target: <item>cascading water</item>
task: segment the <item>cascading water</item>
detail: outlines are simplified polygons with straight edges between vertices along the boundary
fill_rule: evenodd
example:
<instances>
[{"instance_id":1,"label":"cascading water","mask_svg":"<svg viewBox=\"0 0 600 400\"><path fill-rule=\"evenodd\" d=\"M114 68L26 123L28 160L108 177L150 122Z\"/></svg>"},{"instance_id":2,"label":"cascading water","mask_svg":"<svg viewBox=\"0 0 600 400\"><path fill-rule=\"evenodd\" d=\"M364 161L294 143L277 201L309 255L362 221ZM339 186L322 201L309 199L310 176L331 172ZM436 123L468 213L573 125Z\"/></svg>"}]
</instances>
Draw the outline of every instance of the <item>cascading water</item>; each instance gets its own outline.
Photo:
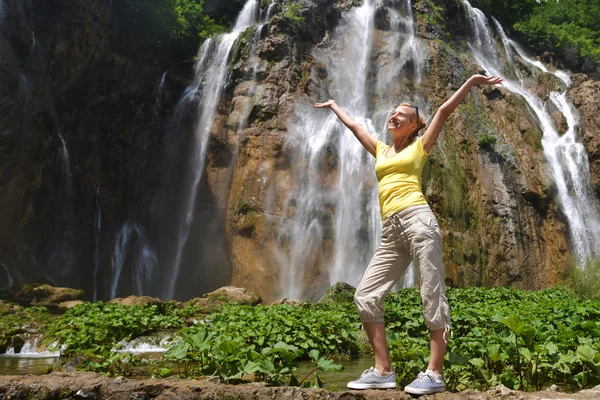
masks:
<instances>
[{"instance_id":1,"label":"cascading water","mask_svg":"<svg viewBox=\"0 0 600 400\"><path fill-rule=\"evenodd\" d=\"M4 263L0 264L2 266L6 276L6 286L4 287L0 287L0 289L4 289L13 287L14 283L14 280L10 271Z\"/></svg>"},{"instance_id":2,"label":"cascading water","mask_svg":"<svg viewBox=\"0 0 600 400\"><path fill-rule=\"evenodd\" d=\"M128 259L136 260L132 264L131 278L133 290L135 294L140 295L148 293L157 264L157 258L155 253L148 243L145 232L138 224L126 221L116 238L112 261L112 281L110 291L110 298L117 297L118 288L123 274L123 269Z\"/></svg>"},{"instance_id":3,"label":"cascading water","mask_svg":"<svg viewBox=\"0 0 600 400\"><path fill-rule=\"evenodd\" d=\"M170 277L164 297L170 299L174 296L181 266L183 251L188 238L195 213L194 207L196 203L200 180L204 171L209 134L213 124L217 108L227 76L229 60L233 46L240 35L244 30L256 23L259 12L259 0L248 0L241 12L232 31L205 41L199 52L200 57L196 65L196 74L194 84L186 90L181 102L187 102L194 96L198 96L200 107L194 135L195 143L197 150L192 162L189 189L182 204L183 211L177 232L177 242L172 264Z\"/></svg>"},{"instance_id":4,"label":"cascading water","mask_svg":"<svg viewBox=\"0 0 600 400\"><path fill-rule=\"evenodd\" d=\"M97 299L97 278L99 267L100 262L101 238L101 227L102 217L100 203L100 185L98 184L96 188L96 200L95 198L96 208L94 230L95 246L94 251L93 282L94 286L93 299L94 303Z\"/></svg>"},{"instance_id":5,"label":"cascading water","mask_svg":"<svg viewBox=\"0 0 600 400\"><path fill-rule=\"evenodd\" d=\"M66 185L67 193L72 193L73 191L72 176L70 160L69 154L66 142L59 132L58 135L62 145L61 152L61 157L63 161L63 165L66 181Z\"/></svg>"},{"instance_id":6,"label":"cascading water","mask_svg":"<svg viewBox=\"0 0 600 400\"><path fill-rule=\"evenodd\" d=\"M162 104L162 98L164 91L164 89L165 79L169 71L165 71L162 76L160 81L154 103L153 108L152 118L152 122L155 122L157 118L161 108Z\"/></svg>"},{"instance_id":7,"label":"cascading water","mask_svg":"<svg viewBox=\"0 0 600 400\"><path fill-rule=\"evenodd\" d=\"M22 128L23 136L23 140L29 136L31 132L31 127L33 111L33 99L31 85L28 78L25 74L21 74L19 78L19 95L22 100L23 106L23 123Z\"/></svg>"},{"instance_id":8,"label":"cascading water","mask_svg":"<svg viewBox=\"0 0 600 400\"><path fill-rule=\"evenodd\" d=\"M281 245L276 251L276 257L280 265L282 295L289 298L306 298L304 271L314 263L328 265L329 284L344 281L356 286L377 245L381 227L374 170L374 160L350 132L343 128L335 115L327 110L315 109L309 104L298 104L288 127L290 144L295 158L293 170L295 185L290 191L285 207L290 211L279 221L278 240ZM364 0L362 5L343 14L339 25L334 32L329 44L313 52L313 57L327 72L327 86L321 95L323 99L332 98L359 123L384 141L384 134L377 134L370 119L380 116L383 122L392 107L388 93L376 90L397 79L397 73L383 74L375 88L377 98L374 111L369 109L371 90L367 80L371 63L375 12L380 5L378 1ZM396 14L397 24L392 13L392 30L388 42L391 53L404 37L400 53L389 62L401 69L411 56L417 70L420 62L416 54L418 47L415 41L413 21L404 18L405 31L400 30L400 17ZM332 259L322 259L321 253L327 248L332 248Z\"/></svg>"},{"instance_id":9,"label":"cascading water","mask_svg":"<svg viewBox=\"0 0 600 400\"><path fill-rule=\"evenodd\" d=\"M598 201L593 192L590 178L588 158L583 145L577 138L578 123L576 113L566 98L566 90L562 93L552 92L549 98L566 119L568 128L562 135L556 129L547 110L546 103L527 89L527 82L515 64L514 59L520 58L523 62L535 68L539 72L552 74L561 80L567 87L572 82L567 74L561 71L551 72L539 62L526 57L518 45L507 37L500 24L495 21L496 28L502 41L511 69L507 71L497 56L496 43L491 39L493 35L484 14L470 5L468 1L464 1L475 35L475 42L470 44L476 61L490 74L502 77L506 89L524 98L538 119L543 132L542 143L545 156L556 184L561 208L567 219L571 236L572 247L580 266L584 265L588 259L600 256L600 221ZM511 78L516 77L518 82Z\"/></svg>"},{"instance_id":10,"label":"cascading water","mask_svg":"<svg viewBox=\"0 0 600 400\"><path fill-rule=\"evenodd\" d=\"M271 4L269 5L264 19L263 18L263 23L267 23L273 14L274 9L277 3L277 1L276 0L272 0Z\"/></svg>"}]
</instances>

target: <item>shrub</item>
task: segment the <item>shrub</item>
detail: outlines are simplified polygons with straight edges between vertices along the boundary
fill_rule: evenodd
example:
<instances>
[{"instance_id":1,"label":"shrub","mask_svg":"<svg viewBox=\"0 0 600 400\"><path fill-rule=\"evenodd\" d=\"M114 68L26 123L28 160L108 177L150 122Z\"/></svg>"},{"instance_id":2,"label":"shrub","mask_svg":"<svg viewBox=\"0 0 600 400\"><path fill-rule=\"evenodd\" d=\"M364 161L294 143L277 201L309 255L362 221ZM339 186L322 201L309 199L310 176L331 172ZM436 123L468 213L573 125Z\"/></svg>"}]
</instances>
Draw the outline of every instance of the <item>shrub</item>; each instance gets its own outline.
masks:
<instances>
[{"instance_id":1,"label":"shrub","mask_svg":"<svg viewBox=\"0 0 600 400\"><path fill-rule=\"evenodd\" d=\"M495 145L497 141L496 137L487 133L481 133L479 137L478 144L481 148L488 149L492 149L494 145Z\"/></svg>"}]
</instances>

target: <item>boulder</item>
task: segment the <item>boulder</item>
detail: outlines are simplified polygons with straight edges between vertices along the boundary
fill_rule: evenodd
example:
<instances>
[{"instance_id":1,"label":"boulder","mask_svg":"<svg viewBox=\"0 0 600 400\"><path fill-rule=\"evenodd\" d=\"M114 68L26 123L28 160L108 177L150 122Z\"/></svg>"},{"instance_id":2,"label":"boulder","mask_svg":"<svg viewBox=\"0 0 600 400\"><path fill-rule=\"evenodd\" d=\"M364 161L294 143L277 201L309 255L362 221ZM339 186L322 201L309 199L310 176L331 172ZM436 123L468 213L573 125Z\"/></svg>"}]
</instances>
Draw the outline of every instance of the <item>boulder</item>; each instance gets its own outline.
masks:
<instances>
[{"instance_id":1,"label":"boulder","mask_svg":"<svg viewBox=\"0 0 600 400\"><path fill-rule=\"evenodd\" d=\"M73 300L71 301L67 301L59 303L57 307L59 312L65 312L70 309L76 306L84 303L83 301L79 300Z\"/></svg>"},{"instance_id":2,"label":"boulder","mask_svg":"<svg viewBox=\"0 0 600 400\"><path fill-rule=\"evenodd\" d=\"M277 300L272 303L272 305L279 305L283 304L294 305L298 305L302 303L302 302L298 300L285 298L280 298L282 299Z\"/></svg>"},{"instance_id":3,"label":"boulder","mask_svg":"<svg viewBox=\"0 0 600 400\"><path fill-rule=\"evenodd\" d=\"M320 302L325 303L331 303L333 302L338 303L349 302L353 302L354 296L356 290L357 289L347 283L343 282L339 282L334 285L328 289L323 298L321 298Z\"/></svg>"},{"instance_id":4,"label":"boulder","mask_svg":"<svg viewBox=\"0 0 600 400\"><path fill-rule=\"evenodd\" d=\"M159 306L163 304L163 303L160 299L148 296L136 296L132 295L125 298L116 298L108 302L111 303L115 303L127 306L136 306L151 305L155 305Z\"/></svg>"},{"instance_id":5,"label":"boulder","mask_svg":"<svg viewBox=\"0 0 600 400\"><path fill-rule=\"evenodd\" d=\"M199 308L201 312L208 313L215 311L219 307L228 303L247 305L255 306L262 303L262 298L255 293L251 292L246 289L232 286L227 286L206 294L200 298L194 298L188 301L186 304L195 306Z\"/></svg>"},{"instance_id":6,"label":"boulder","mask_svg":"<svg viewBox=\"0 0 600 400\"><path fill-rule=\"evenodd\" d=\"M85 292L81 290L63 287L54 287L47 284L26 284L21 287L13 300L25 305L38 306L44 306L50 308L57 308L60 303L77 300L82 300Z\"/></svg>"}]
</instances>

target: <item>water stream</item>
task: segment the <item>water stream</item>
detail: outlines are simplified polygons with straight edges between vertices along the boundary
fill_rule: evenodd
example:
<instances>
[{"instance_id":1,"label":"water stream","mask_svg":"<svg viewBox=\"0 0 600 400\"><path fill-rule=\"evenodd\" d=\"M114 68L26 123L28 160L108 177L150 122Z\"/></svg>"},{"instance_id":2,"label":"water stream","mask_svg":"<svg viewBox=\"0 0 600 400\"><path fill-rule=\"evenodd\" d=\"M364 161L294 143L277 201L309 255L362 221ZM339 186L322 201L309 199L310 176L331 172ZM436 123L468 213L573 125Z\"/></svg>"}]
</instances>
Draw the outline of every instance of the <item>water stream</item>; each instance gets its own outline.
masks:
<instances>
[{"instance_id":1,"label":"water stream","mask_svg":"<svg viewBox=\"0 0 600 400\"><path fill-rule=\"evenodd\" d=\"M145 231L139 224L130 221L126 221L117 235L111 263L112 267L112 280L110 288L110 298L117 297L119 286L123 277L123 270L125 265L132 265L131 275L126 278L131 280L131 285L133 294L140 295L147 294L151 289L151 285L156 271L157 259L155 252L149 245Z\"/></svg>"},{"instance_id":2,"label":"water stream","mask_svg":"<svg viewBox=\"0 0 600 400\"><path fill-rule=\"evenodd\" d=\"M504 48L504 53L509 61L507 69L498 55L502 53L499 49L487 19L481 11L473 7L465 0L464 4L471 21L474 38L470 45L476 60L489 74L502 77L504 81L503 86L510 91L523 97L537 118L543 133L542 142L544 153L557 188L557 194L561 209L567 220L571 238L571 247L581 267L589 260L600 256L600 221L598 200L593 192L586 151L577 132L579 128L577 113L566 97L566 89L571 83L568 74L562 71L551 72L542 64L527 57L519 46L513 41L509 39L499 23L494 22ZM528 89L534 85L526 79L516 66L518 60L532 67L536 73L552 74L562 81L565 87L563 91L550 93L549 99L563 116L567 122L567 130L562 132L554 125L548 111L547 101L538 97Z\"/></svg>"},{"instance_id":3,"label":"water stream","mask_svg":"<svg viewBox=\"0 0 600 400\"><path fill-rule=\"evenodd\" d=\"M226 81L228 69L228 63L233 46L240 35L244 30L256 23L259 13L259 0L248 0L239 16L233 29L230 33L220 35L205 42L199 52L200 57L196 65L196 73L195 80L182 99L183 103L189 101L191 96L198 96L200 106L194 136L196 151L191 162L189 184L186 185L189 189L181 203L182 212L176 233L177 243L171 266L170 278L162 298L173 299L181 266L183 253L195 214L195 208L199 185L206 163L206 153L210 131L214 122L217 107Z\"/></svg>"},{"instance_id":4,"label":"water stream","mask_svg":"<svg viewBox=\"0 0 600 400\"><path fill-rule=\"evenodd\" d=\"M97 279L100 262L101 241L102 223L102 216L100 204L100 184L97 184L96 191L95 203L96 207L96 211L94 221L94 238L95 244L94 251L93 274L93 285L94 287L93 296L94 303L97 299L98 279Z\"/></svg>"}]
</instances>

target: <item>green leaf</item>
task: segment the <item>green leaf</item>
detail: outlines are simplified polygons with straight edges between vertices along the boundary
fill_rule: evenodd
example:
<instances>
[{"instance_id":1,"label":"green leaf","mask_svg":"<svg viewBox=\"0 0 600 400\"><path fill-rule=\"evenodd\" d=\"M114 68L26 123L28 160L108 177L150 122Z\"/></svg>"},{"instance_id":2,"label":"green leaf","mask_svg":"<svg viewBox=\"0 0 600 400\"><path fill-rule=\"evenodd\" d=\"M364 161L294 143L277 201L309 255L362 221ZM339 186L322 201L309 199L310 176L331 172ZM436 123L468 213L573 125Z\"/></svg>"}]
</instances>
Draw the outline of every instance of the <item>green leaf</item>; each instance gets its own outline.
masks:
<instances>
[{"instance_id":1,"label":"green leaf","mask_svg":"<svg viewBox=\"0 0 600 400\"><path fill-rule=\"evenodd\" d=\"M586 344L586 345L579 345L576 351L577 358L581 361L587 362L594 363L594 359L596 355L596 352L591 346Z\"/></svg>"},{"instance_id":2,"label":"green leaf","mask_svg":"<svg viewBox=\"0 0 600 400\"><path fill-rule=\"evenodd\" d=\"M325 372L338 371L343 371L344 367L341 365L337 364L332 360L324 358L320 358L317 363L318 368L323 371Z\"/></svg>"},{"instance_id":3,"label":"green leaf","mask_svg":"<svg viewBox=\"0 0 600 400\"><path fill-rule=\"evenodd\" d=\"M310 357L312 361L317 362L319 362L318 361L320 357L320 353L318 350L314 349L309 352L309 357Z\"/></svg>"},{"instance_id":4,"label":"green leaf","mask_svg":"<svg viewBox=\"0 0 600 400\"><path fill-rule=\"evenodd\" d=\"M521 333L522 336L524 341L527 346L530 346L537 333L535 328L531 326L528 326L524 327Z\"/></svg>"},{"instance_id":5,"label":"green leaf","mask_svg":"<svg viewBox=\"0 0 600 400\"><path fill-rule=\"evenodd\" d=\"M510 316L501 320L501 322L505 325L517 336L519 336L523 331L526 327L526 323L517 315L515 314L511 314Z\"/></svg>"},{"instance_id":6,"label":"green leaf","mask_svg":"<svg viewBox=\"0 0 600 400\"><path fill-rule=\"evenodd\" d=\"M548 354L550 354L552 355L557 353L558 351L558 346L554 343L546 343L545 346L548 352Z\"/></svg>"},{"instance_id":7,"label":"green leaf","mask_svg":"<svg viewBox=\"0 0 600 400\"><path fill-rule=\"evenodd\" d=\"M483 360L480 358L472 358L474 359L470 359L469 362L471 364L478 368L480 368L484 366L484 360Z\"/></svg>"}]
</instances>

